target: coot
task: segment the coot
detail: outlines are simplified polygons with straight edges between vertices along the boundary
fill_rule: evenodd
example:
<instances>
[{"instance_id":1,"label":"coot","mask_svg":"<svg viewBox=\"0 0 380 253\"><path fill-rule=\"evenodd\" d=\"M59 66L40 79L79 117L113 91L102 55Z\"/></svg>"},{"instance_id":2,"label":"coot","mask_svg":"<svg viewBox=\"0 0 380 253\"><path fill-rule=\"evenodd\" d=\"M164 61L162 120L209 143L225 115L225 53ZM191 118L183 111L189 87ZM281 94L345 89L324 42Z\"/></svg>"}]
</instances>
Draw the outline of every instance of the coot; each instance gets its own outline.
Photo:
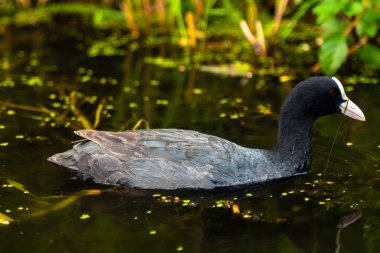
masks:
<instances>
[{"instance_id":1,"label":"coot","mask_svg":"<svg viewBox=\"0 0 380 253\"><path fill-rule=\"evenodd\" d=\"M76 173L77 177L92 180L98 183L150 189L211 188L248 184L293 176L306 173L311 163L311 140L313 123L318 117L335 113L342 113L354 119L365 121L365 116L358 106L348 99L339 80L334 77L313 77L299 83L288 95L282 108L280 116L277 146L271 150L253 149L240 146L228 140L194 131L175 129L159 129L118 132L87 130L74 131L76 134L86 139L65 152L51 156L48 160L68 168Z\"/></svg>"}]
</instances>

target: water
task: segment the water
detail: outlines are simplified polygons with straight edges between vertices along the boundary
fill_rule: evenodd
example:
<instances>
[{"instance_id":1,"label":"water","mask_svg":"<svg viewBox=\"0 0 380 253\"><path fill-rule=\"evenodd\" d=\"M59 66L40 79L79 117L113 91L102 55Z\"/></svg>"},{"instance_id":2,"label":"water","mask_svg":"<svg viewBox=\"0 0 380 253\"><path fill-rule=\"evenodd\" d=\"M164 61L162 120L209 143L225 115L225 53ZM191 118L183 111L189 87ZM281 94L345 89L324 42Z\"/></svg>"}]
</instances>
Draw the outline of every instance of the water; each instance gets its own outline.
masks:
<instances>
[{"instance_id":1,"label":"water","mask_svg":"<svg viewBox=\"0 0 380 253\"><path fill-rule=\"evenodd\" d=\"M380 112L379 102L380 86L374 83L379 77L378 73L369 71L364 78L353 75L358 69L343 71L348 74L340 80L354 88L347 95L361 107L368 120L364 123L346 119L339 134L326 175L323 175L328 153L341 117L335 114L319 120L315 123L313 166L308 175L268 183L237 188L208 191L149 191L108 187L72 179L72 175L63 168L47 162L46 157L71 147L70 141L78 139L71 131L79 124L73 120L70 126L48 113L41 112L46 108L54 110L61 116L65 115L68 94L74 90L81 94L77 106L92 124L97 106L104 99L106 111L102 116L98 129L111 130L130 129L141 118L146 119L152 128L180 128L196 130L226 138L247 147L270 148L276 144L277 119L281 104L292 85L306 77L306 71L290 82L280 82L278 77L303 72L299 69L264 73L258 70L252 78L217 75L184 65L168 68L146 63L146 57L179 55L173 48L165 46L144 47L137 50L125 49L122 56L104 57L87 57L86 50L91 42L79 33L63 28L64 32L53 35L37 30L8 31L1 43L0 104L0 211L3 224L0 228L0 252L9 252L245 252L380 252L380 213L379 122L377 118ZM348 221L340 231L337 226L344 216ZM96 191L83 192L95 189L103 190L99 196ZM360 84L353 85L353 80L360 80ZM92 39L104 36L96 33Z\"/></svg>"}]
</instances>

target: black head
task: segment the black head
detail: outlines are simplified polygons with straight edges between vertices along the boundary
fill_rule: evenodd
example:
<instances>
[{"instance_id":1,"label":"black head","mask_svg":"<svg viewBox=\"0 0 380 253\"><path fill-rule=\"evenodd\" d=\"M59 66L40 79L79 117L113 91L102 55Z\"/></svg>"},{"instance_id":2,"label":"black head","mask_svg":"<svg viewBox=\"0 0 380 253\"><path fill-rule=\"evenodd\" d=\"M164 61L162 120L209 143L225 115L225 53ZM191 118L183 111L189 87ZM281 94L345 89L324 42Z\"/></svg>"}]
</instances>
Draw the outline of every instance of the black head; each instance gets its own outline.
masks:
<instances>
[{"instance_id":1,"label":"black head","mask_svg":"<svg viewBox=\"0 0 380 253\"><path fill-rule=\"evenodd\" d=\"M297 117L313 118L314 119L326 115L337 113L342 113L352 118L364 121L365 119L364 115L360 109L351 101L347 97L344 91L343 85L341 84L339 80L333 77L318 76L320 77L315 77L309 78L301 82L297 85L295 87L288 96L285 102L282 110L282 114L288 114Z\"/></svg>"}]
</instances>

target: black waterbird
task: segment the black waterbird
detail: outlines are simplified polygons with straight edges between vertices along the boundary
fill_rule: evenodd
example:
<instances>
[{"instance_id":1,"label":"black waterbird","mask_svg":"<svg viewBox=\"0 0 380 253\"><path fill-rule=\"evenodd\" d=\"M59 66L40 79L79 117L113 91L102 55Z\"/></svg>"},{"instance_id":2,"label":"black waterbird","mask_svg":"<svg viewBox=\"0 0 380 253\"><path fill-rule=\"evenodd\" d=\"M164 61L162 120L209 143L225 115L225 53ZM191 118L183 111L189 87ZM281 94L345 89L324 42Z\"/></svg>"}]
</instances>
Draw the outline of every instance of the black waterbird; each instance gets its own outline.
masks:
<instances>
[{"instance_id":1,"label":"black waterbird","mask_svg":"<svg viewBox=\"0 0 380 253\"><path fill-rule=\"evenodd\" d=\"M311 139L313 122L319 117L335 113L342 113L354 119L365 121L365 116L358 106L348 99L339 80L334 77L313 77L297 84L287 97L282 107L280 116L277 146L271 150L253 149L243 147L224 139L214 136L188 130L171 129L139 130L120 132L115 132L88 130L79 130L74 133L86 139L65 152L51 156L48 160L68 168L76 173L78 177L92 180L98 183L150 189L211 188L248 184L293 176L306 173L311 163Z\"/></svg>"}]
</instances>

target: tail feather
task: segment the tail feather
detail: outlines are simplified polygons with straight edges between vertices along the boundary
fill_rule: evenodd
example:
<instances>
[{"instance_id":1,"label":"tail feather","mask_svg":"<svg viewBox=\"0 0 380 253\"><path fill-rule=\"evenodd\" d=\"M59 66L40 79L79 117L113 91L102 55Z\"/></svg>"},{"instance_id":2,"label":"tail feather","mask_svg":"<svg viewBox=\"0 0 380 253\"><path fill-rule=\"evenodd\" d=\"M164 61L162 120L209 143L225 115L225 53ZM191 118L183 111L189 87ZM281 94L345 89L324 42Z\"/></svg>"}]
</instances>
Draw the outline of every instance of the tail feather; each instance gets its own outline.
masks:
<instances>
[{"instance_id":1,"label":"tail feather","mask_svg":"<svg viewBox=\"0 0 380 253\"><path fill-rule=\"evenodd\" d=\"M65 152L56 154L52 156L47 159L49 161L65 167L73 170L78 171L79 169L77 166L77 161L75 158L75 154L76 152L72 149Z\"/></svg>"},{"instance_id":2,"label":"tail feather","mask_svg":"<svg viewBox=\"0 0 380 253\"><path fill-rule=\"evenodd\" d=\"M48 158L47 160L67 168L74 172L77 178L81 178L84 180L90 179L99 183L110 184L118 184L122 176L118 170L118 168L122 168L120 161L114 158L111 153L94 142L86 141L75 145L73 148L65 152L56 154Z\"/></svg>"}]
</instances>

